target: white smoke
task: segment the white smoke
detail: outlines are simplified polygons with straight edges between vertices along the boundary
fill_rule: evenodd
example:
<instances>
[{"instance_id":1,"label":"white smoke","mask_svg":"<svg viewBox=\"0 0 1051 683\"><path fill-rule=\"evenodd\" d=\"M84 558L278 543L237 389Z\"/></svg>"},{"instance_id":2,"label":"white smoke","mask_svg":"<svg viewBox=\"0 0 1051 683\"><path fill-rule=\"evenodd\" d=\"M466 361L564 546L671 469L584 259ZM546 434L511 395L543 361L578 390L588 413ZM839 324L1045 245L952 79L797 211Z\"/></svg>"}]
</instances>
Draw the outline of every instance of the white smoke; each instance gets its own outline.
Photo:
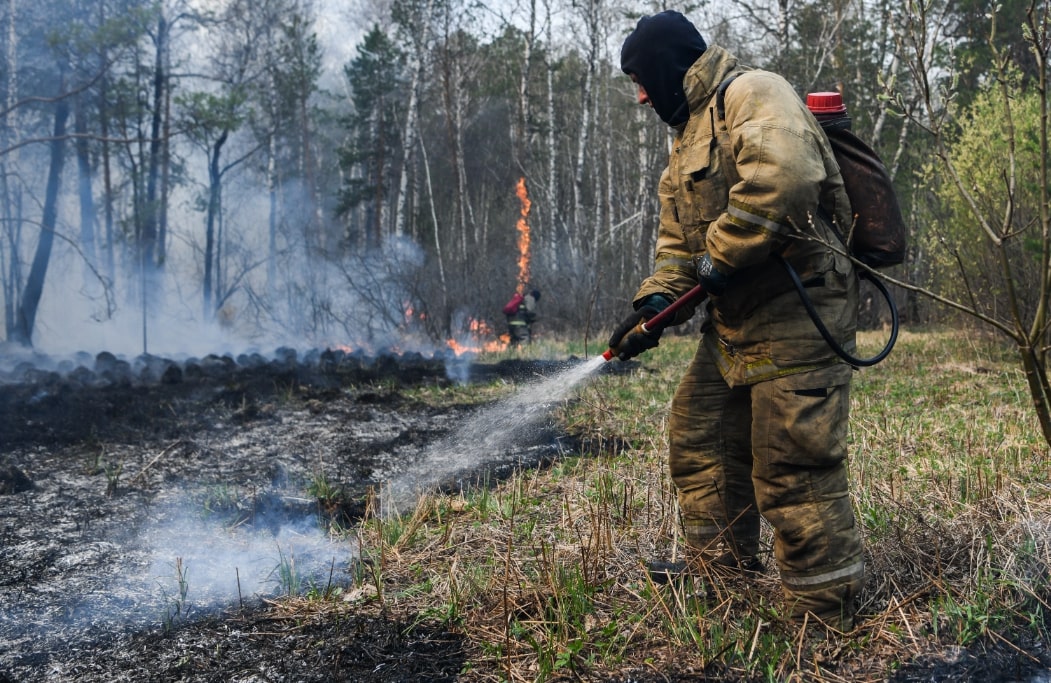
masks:
<instances>
[{"instance_id":1,"label":"white smoke","mask_svg":"<svg viewBox=\"0 0 1051 683\"><path fill-rule=\"evenodd\" d=\"M282 524L276 533L258 525L232 528L194 516L182 515L149 530L149 566L142 586L154 600L161 599L163 613L188 618L195 614L238 605L261 596L296 595L311 591L323 593L347 583L347 566L355 557L353 547L346 541L331 538L319 528L316 519L306 518Z\"/></svg>"}]
</instances>

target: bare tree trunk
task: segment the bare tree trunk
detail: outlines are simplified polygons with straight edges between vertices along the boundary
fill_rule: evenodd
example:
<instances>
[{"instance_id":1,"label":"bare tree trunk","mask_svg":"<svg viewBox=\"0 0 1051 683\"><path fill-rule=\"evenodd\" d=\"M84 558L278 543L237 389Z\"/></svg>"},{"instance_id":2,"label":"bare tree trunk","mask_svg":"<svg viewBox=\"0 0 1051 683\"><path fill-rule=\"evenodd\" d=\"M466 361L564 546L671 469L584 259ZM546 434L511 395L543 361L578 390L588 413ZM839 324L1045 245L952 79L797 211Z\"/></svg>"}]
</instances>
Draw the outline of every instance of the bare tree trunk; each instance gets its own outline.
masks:
<instances>
[{"instance_id":1,"label":"bare tree trunk","mask_svg":"<svg viewBox=\"0 0 1051 683\"><path fill-rule=\"evenodd\" d=\"M425 144L421 136L419 141L425 176L433 226L433 236L441 290L441 302L443 310L448 308L448 291L447 287L442 243L438 217L435 209L433 189L429 162L427 157Z\"/></svg>"},{"instance_id":2,"label":"bare tree trunk","mask_svg":"<svg viewBox=\"0 0 1051 683\"><path fill-rule=\"evenodd\" d=\"M549 58L546 68L546 99L547 133L546 141L547 151L547 213L551 226L549 231L547 263L553 266L557 264L559 252L558 245L567 243L562 237L560 226L564 224L559 215L557 163L558 157L556 141L557 134L554 87L555 60ZM552 24L550 13L550 3L545 3L547 10L547 46L553 45Z\"/></svg>"},{"instance_id":3,"label":"bare tree trunk","mask_svg":"<svg viewBox=\"0 0 1051 683\"><path fill-rule=\"evenodd\" d=\"M587 242L587 236L582 234L585 223L583 201L586 163L592 126L593 90L599 50L598 6L599 0L588 0L585 7L583 19L587 27L588 43L584 81L582 85L578 142L573 178L573 219L568 242L570 262L575 264L582 255L581 246Z\"/></svg>"},{"instance_id":4,"label":"bare tree trunk","mask_svg":"<svg viewBox=\"0 0 1051 683\"><path fill-rule=\"evenodd\" d=\"M1051 115L1049 111L1048 53L1051 49L1051 15L1045 3L1039 7L1035 0L1031 0L1026 18L1027 39L1038 67L1037 90L1040 94L1039 137L1039 210L1040 232L1042 241L1040 303L1026 335L1029 344L1021 345L1024 365L1045 441L1051 445L1051 394L1046 365L1048 320L1051 315L1051 227L1051 163L1048 158L1051 148L1049 137L1051 130ZM1031 355L1031 361L1024 360Z\"/></svg>"},{"instance_id":5,"label":"bare tree trunk","mask_svg":"<svg viewBox=\"0 0 1051 683\"><path fill-rule=\"evenodd\" d=\"M85 119L84 94L80 93L75 99L75 131L77 135L75 145L78 175L78 194L80 213L80 250L87 266L84 271L84 285L89 287L96 264L95 227L95 209L92 182L92 174L87 137L87 128Z\"/></svg>"},{"instance_id":6,"label":"bare tree trunk","mask_svg":"<svg viewBox=\"0 0 1051 683\"><path fill-rule=\"evenodd\" d=\"M147 159L146 181L142 220L142 230L140 238L141 262L151 273L158 264L157 255L158 223L159 208L157 199L161 149L161 126L164 107L164 52L166 48L168 25L162 13L158 19L155 57L154 62L152 105L149 148ZM153 291L146 291L148 295L153 296Z\"/></svg>"},{"instance_id":7,"label":"bare tree trunk","mask_svg":"<svg viewBox=\"0 0 1051 683\"><path fill-rule=\"evenodd\" d=\"M778 31L777 52L777 63L779 66L779 70L783 70L785 53L789 46L790 42L790 32L789 11L790 0L778 0L778 6L777 27Z\"/></svg>"},{"instance_id":8,"label":"bare tree trunk","mask_svg":"<svg viewBox=\"0 0 1051 683\"><path fill-rule=\"evenodd\" d=\"M270 294L276 293L277 271L277 225L278 201L277 148L276 131L270 131L268 140L267 157L268 228L267 281L267 287ZM271 121L276 121L276 114L271 110Z\"/></svg>"},{"instance_id":9,"label":"bare tree trunk","mask_svg":"<svg viewBox=\"0 0 1051 683\"><path fill-rule=\"evenodd\" d=\"M0 164L0 190L4 199L2 211L5 226L3 231L4 243L0 250L0 281L3 285L4 321L5 338L9 338L15 327L17 303L21 293L22 271L20 254L21 240L21 193L10 183L6 164Z\"/></svg>"},{"instance_id":10,"label":"bare tree trunk","mask_svg":"<svg viewBox=\"0 0 1051 683\"><path fill-rule=\"evenodd\" d=\"M311 219L310 223L311 231L319 236L319 246L324 250L327 246L327 239L321 234L323 224L318 196L318 186L312 150L312 136L307 112L308 98L307 94L302 92L299 101L300 115L303 177L306 187L306 195L311 203L309 207Z\"/></svg>"},{"instance_id":11,"label":"bare tree trunk","mask_svg":"<svg viewBox=\"0 0 1051 683\"><path fill-rule=\"evenodd\" d=\"M228 131L223 131L212 146L209 158L209 199L207 208L204 262L203 291L203 315L205 320L210 320L214 315L213 300L213 272L216 248L216 224L220 207L220 199L222 176L220 165L220 159L222 148L228 137Z\"/></svg>"},{"instance_id":12,"label":"bare tree trunk","mask_svg":"<svg viewBox=\"0 0 1051 683\"><path fill-rule=\"evenodd\" d=\"M429 46L429 30L433 0L427 0L422 16L418 17L413 32L414 38L418 33L418 39L413 39L410 66L409 100L406 106L406 115L402 138L402 159L398 180L398 194L394 220L394 234L399 237L409 232L406 228L409 202L409 179L414 165L413 160L415 156L417 131L419 126L419 91L422 86L425 63L424 56Z\"/></svg>"},{"instance_id":13,"label":"bare tree trunk","mask_svg":"<svg viewBox=\"0 0 1051 683\"><path fill-rule=\"evenodd\" d=\"M897 89L902 63L897 51L892 51L887 60L880 60L878 64L887 64L879 78L885 92L892 93ZM870 145L877 148L888 120L893 98L882 98L872 104L878 107L878 114L874 121L872 134L869 140ZM880 45L895 45L895 39L890 18L891 12L888 6L888 0L883 0L881 12L880 33L882 37ZM903 119L903 127L899 140L898 152L895 156L899 158L907 140L908 118ZM896 162L890 175L893 179L896 172Z\"/></svg>"},{"instance_id":14,"label":"bare tree trunk","mask_svg":"<svg viewBox=\"0 0 1051 683\"><path fill-rule=\"evenodd\" d=\"M531 120L531 102L528 91L532 71L534 46L536 38L536 0L529 0L529 27L525 37L524 52L522 59L522 68L517 90L516 109L516 115L512 125L512 154L518 165L524 168L528 163L528 155L531 148L529 141L529 128Z\"/></svg>"},{"instance_id":15,"label":"bare tree trunk","mask_svg":"<svg viewBox=\"0 0 1051 683\"><path fill-rule=\"evenodd\" d=\"M61 98L55 105L53 138L50 144L50 163L41 222L40 235L35 254L16 318L12 337L12 341L30 346L37 313L51 254L57 223L57 214L62 170L65 158L65 149L66 123L69 112L68 102Z\"/></svg>"},{"instance_id":16,"label":"bare tree trunk","mask_svg":"<svg viewBox=\"0 0 1051 683\"><path fill-rule=\"evenodd\" d=\"M377 152L373 157L374 196L372 202L372 216L369 224L367 246L371 248L377 248L384 244L386 231L384 219L385 215L384 176L386 160L385 154L386 148L386 127L378 120L373 120L373 138ZM378 108L382 110L387 105L382 99L378 104Z\"/></svg>"},{"instance_id":17,"label":"bare tree trunk","mask_svg":"<svg viewBox=\"0 0 1051 683\"><path fill-rule=\"evenodd\" d=\"M169 57L170 53L166 48L165 57L163 132L161 139L161 183L159 203L157 211L158 225L157 263L163 267L166 262L166 250L168 230L168 212L170 196L171 172L171 89L167 75L170 71Z\"/></svg>"},{"instance_id":18,"label":"bare tree trunk","mask_svg":"<svg viewBox=\"0 0 1051 683\"><path fill-rule=\"evenodd\" d=\"M450 29L448 13L446 17L445 43L442 61L442 92L445 115L446 130L452 157L451 162L454 172L457 191L455 198L455 229L459 236L459 260L466 263L471 249L477 247L477 235L470 233L469 206L467 191L466 172L463 156L463 104L462 70L459 39Z\"/></svg>"},{"instance_id":19,"label":"bare tree trunk","mask_svg":"<svg viewBox=\"0 0 1051 683\"><path fill-rule=\"evenodd\" d=\"M103 250L105 274L111 286L115 281L114 236L113 232L114 222L114 197L111 161L109 118L110 114L108 102L109 92L109 76L108 71L100 79L99 108L99 115L101 138L101 157L103 176L103 196L104 224L103 228L104 244ZM106 23L105 3L99 2L100 26ZM100 64L108 64L108 53L105 46L101 47Z\"/></svg>"},{"instance_id":20,"label":"bare tree trunk","mask_svg":"<svg viewBox=\"0 0 1051 683\"><path fill-rule=\"evenodd\" d=\"M21 194L10 174L9 155L18 155L17 149L0 158L0 188L2 195L4 244L0 246L0 280L3 284L4 322L5 337L12 335L15 328L17 302L20 296L22 277L20 252L21 246ZM8 0L8 9L6 65L7 70L5 112L0 127L0 147L8 150L14 138L17 114L14 109L18 94L18 34L16 30L17 16L16 0Z\"/></svg>"}]
</instances>

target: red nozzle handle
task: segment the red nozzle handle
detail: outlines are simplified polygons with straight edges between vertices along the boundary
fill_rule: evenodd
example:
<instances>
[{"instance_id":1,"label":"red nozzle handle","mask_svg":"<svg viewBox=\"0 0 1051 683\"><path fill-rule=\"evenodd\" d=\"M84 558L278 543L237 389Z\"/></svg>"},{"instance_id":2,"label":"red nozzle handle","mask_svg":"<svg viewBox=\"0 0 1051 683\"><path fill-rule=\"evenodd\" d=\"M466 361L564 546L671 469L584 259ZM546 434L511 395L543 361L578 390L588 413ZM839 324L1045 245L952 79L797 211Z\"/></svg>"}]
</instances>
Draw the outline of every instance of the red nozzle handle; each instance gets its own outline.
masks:
<instances>
[{"instance_id":1,"label":"red nozzle handle","mask_svg":"<svg viewBox=\"0 0 1051 683\"><path fill-rule=\"evenodd\" d=\"M658 329L662 329L681 307L695 300L702 298L705 294L703 287L698 284L671 304L661 312L645 322L644 327L649 331ZM610 348L605 351L602 355L605 360L608 361L615 357L616 353L614 349Z\"/></svg>"}]
</instances>

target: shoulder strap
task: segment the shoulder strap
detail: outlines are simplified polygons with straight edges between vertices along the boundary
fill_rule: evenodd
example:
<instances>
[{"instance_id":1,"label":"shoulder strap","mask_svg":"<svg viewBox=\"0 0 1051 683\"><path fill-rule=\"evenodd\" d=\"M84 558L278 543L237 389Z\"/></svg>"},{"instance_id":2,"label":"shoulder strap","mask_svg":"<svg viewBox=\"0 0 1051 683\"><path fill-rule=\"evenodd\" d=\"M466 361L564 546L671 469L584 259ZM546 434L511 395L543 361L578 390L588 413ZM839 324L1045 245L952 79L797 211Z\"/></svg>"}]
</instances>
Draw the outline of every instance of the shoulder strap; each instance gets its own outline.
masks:
<instances>
[{"instance_id":1,"label":"shoulder strap","mask_svg":"<svg viewBox=\"0 0 1051 683\"><path fill-rule=\"evenodd\" d=\"M716 119L713 123L713 133L721 153L721 160L728 183L732 186L740 182L740 177L737 171L736 162L734 157L727 127L725 123L725 93L729 85L743 72L737 72L730 75L723 80L717 88L715 98Z\"/></svg>"},{"instance_id":2,"label":"shoulder strap","mask_svg":"<svg viewBox=\"0 0 1051 683\"><path fill-rule=\"evenodd\" d=\"M725 93L730 84L739 76L741 72L737 72L730 75L723 80L718 87L716 93L716 111L719 121L722 122L725 118Z\"/></svg>"}]
</instances>

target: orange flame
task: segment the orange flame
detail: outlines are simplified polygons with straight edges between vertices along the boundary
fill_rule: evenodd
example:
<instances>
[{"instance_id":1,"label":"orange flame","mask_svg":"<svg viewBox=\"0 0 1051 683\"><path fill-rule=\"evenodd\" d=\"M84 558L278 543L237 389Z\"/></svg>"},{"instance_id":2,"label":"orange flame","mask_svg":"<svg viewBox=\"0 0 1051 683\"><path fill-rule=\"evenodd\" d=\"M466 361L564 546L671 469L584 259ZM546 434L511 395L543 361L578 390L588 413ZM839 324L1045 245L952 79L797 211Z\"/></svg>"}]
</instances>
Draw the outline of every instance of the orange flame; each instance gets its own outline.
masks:
<instances>
[{"instance_id":1,"label":"orange flame","mask_svg":"<svg viewBox=\"0 0 1051 683\"><path fill-rule=\"evenodd\" d=\"M517 223L519 256L518 263L519 272L517 290L519 294L523 293L526 285L530 280L530 247L531 239L530 228L527 221L531 206L531 202L528 196L524 176L517 182L516 193L521 203L520 217Z\"/></svg>"},{"instance_id":2,"label":"orange flame","mask_svg":"<svg viewBox=\"0 0 1051 683\"><path fill-rule=\"evenodd\" d=\"M497 334L492 325L484 320L469 317L459 326L461 331L456 338L449 338L444 344L458 356L465 354L494 353L506 350L510 344L510 334ZM401 327L403 339L409 342L412 348L420 348L421 344L412 342L419 339L413 333L416 324L428 318L423 312L417 312L411 303L405 302L403 306L404 323ZM353 346L345 343L335 343L327 345L329 349L349 354L359 352L376 353L366 345ZM397 353L403 353L402 345L395 344L387 347L383 350Z\"/></svg>"},{"instance_id":3,"label":"orange flame","mask_svg":"<svg viewBox=\"0 0 1051 683\"><path fill-rule=\"evenodd\" d=\"M493 339L485 339L494 335L494 330L487 322L471 318L467 324L467 334L465 339L448 339L445 344L458 356L466 353L497 352L505 350L509 344L510 340L509 335L505 334Z\"/></svg>"}]
</instances>

